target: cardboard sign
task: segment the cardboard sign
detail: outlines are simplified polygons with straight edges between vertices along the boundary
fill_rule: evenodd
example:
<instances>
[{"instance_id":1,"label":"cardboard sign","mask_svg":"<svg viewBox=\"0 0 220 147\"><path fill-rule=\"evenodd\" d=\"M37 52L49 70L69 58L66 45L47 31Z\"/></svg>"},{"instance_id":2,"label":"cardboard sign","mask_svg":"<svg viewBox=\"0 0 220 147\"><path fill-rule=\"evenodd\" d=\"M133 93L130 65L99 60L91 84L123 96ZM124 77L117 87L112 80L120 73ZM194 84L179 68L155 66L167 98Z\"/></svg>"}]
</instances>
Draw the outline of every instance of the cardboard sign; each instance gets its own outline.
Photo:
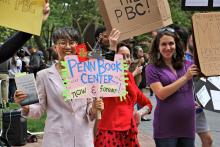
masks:
<instances>
[{"instance_id":1,"label":"cardboard sign","mask_svg":"<svg viewBox=\"0 0 220 147\"><path fill-rule=\"evenodd\" d=\"M29 33L31 34L40 35L42 22L44 0L0 0L0 25L2 26L11 28L17 30Z\"/></svg>"},{"instance_id":2,"label":"cardboard sign","mask_svg":"<svg viewBox=\"0 0 220 147\"><path fill-rule=\"evenodd\" d=\"M65 100L84 98L99 97L110 97L117 96L124 97L126 94L126 86L125 79L126 81L125 73L124 71L128 69L127 65L123 63L123 59L122 55L115 55L115 60L113 61L102 59L91 59L83 62L79 62L78 57L75 55L70 55L65 57L65 61L61 64L66 68L62 70L62 78L64 79L64 83L66 88L64 91L64 94Z\"/></svg>"},{"instance_id":3,"label":"cardboard sign","mask_svg":"<svg viewBox=\"0 0 220 147\"><path fill-rule=\"evenodd\" d=\"M172 23L171 15L169 5L167 0L112 0L98 0L99 4L99 8L102 16L104 20L107 30L110 31L114 28L118 29L121 33L119 41L120 40L124 40L134 36L140 35L157 29L168 25Z\"/></svg>"},{"instance_id":4,"label":"cardboard sign","mask_svg":"<svg viewBox=\"0 0 220 147\"><path fill-rule=\"evenodd\" d=\"M220 0L182 0L182 9L185 10L190 10L194 11L198 10L203 11L209 11L220 10Z\"/></svg>"},{"instance_id":5,"label":"cardboard sign","mask_svg":"<svg viewBox=\"0 0 220 147\"><path fill-rule=\"evenodd\" d=\"M214 12L212 13L197 13L193 15L192 19L193 23L193 27L195 44L196 49L194 57L195 57L195 63L199 66L202 73L206 76L215 76L220 75L220 36L219 38L220 30L220 13L218 12Z\"/></svg>"}]
</instances>

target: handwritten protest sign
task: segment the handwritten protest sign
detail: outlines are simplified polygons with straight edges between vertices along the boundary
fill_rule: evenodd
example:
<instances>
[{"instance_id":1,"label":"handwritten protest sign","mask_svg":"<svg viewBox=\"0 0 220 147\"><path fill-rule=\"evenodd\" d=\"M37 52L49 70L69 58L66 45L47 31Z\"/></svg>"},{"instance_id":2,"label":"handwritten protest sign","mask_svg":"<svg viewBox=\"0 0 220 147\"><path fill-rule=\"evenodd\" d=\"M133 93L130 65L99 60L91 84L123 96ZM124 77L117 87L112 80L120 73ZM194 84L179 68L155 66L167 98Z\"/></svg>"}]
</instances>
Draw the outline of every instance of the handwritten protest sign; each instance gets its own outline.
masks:
<instances>
[{"instance_id":1,"label":"handwritten protest sign","mask_svg":"<svg viewBox=\"0 0 220 147\"><path fill-rule=\"evenodd\" d=\"M157 29L168 25L172 23L171 15L169 5L167 0L112 0L99 0L98 2L100 11L105 23L105 25L109 31L113 28L117 28L121 33L119 40L124 40L134 36L140 35Z\"/></svg>"},{"instance_id":2,"label":"handwritten protest sign","mask_svg":"<svg viewBox=\"0 0 220 147\"><path fill-rule=\"evenodd\" d=\"M37 35L40 35L42 22L43 12L43 8L44 0L0 0L0 25L6 27L25 32Z\"/></svg>"},{"instance_id":3,"label":"handwritten protest sign","mask_svg":"<svg viewBox=\"0 0 220 147\"><path fill-rule=\"evenodd\" d=\"M79 62L78 57L75 55L70 55L65 57L65 61L61 64L66 68L62 69L62 75L64 83L66 88L63 93L65 98L65 100L74 99L84 98L99 97L109 97L118 96L123 97L127 94L126 89L126 85L125 80L127 80L127 77L125 77L126 73L124 71L128 69L128 66L124 63L122 55L115 55L115 60L113 61L102 59L91 59L84 62Z\"/></svg>"},{"instance_id":4,"label":"handwritten protest sign","mask_svg":"<svg viewBox=\"0 0 220 147\"><path fill-rule=\"evenodd\" d=\"M195 60L197 64L198 64L200 68L202 73L206 76L213 76L220 75L220 36L219 38L220 30L220 13L218 12L213 12L211 13L198 13L194 14L192 18L193 24L194 38L196 47L195 56Z\"/></svg>"}]
</instances>

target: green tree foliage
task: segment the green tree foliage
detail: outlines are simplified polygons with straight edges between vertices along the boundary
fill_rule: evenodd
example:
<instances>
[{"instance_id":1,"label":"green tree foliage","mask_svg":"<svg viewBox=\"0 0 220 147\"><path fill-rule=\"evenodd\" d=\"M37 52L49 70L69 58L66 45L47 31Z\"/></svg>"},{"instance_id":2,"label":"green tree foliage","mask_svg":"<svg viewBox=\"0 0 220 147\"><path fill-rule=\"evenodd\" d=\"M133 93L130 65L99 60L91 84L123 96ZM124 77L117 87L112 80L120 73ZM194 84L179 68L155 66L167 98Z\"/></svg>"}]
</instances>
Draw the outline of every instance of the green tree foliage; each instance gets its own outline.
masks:
<instances>
[{"instance_id":1,"label":"green tree foliage","mask_svg":"<svg viewBox=\"0 0 220 147\"><path fill-rule=\"evenodd\" d=\"M2 43L14 33L16 31L3 27L0 26L0 43Z\"/></svg>"},{"instance_id":2,"label":"green tree foliage","mask_svg":"<svg viewBox=\"0 0 220 147\"><path fill-rule=\"evenodd\" d=\"M54 0L50 2L51 8L51 13L49 19L45 24L43 28L43 31L42 36L46 42L46 46L51 46L51 34L54 29L55 28L64 26L77 28L80 33L81 36L83 36L84 30L91 22L97 22L99 23L101 19L97 5L96 0L64 0L62 1L58 0Z\"/></svg>"},{"instance_id":3,"label":"green tree foliage","mask_svg":"<svg viewBox=\"0 0 220 147\"><path fill-rule=\"evenodd\" d=\"M192 11L183 11L181 8L181 0L168 0L169 2L170 7L171 11L172 18L174 23L181 25L179 26L184 26L188 28L192 27L191 26L191 17L193 13Z\"/></svg>"},{"instance_id":4,"label":"green tree foliage","mask_svg":"<svg viewBox=\"0 0 220 147\"><path fill-rule=\"evenodd\" d=\"M50 1L51 13L49 19L43 24L41 36L37 38L37 36L33 37L33 40L30 40L27 44L31 45L36 44L39 49L42 50L45 54L45 49L51 46L52 45L51 36L54 29L58 27L62 27L64 26L77 28L80 33L82 39L80 39L84 42L83 37L87 29L91 23L102 24L103 24L103 21L99 13L99 9L97 5L97 0L52 0ZM168 0L170 5L173 22L188 27L191 25L191 18L192 12L188 12L184 11L181 10L181 1L179 0ZM12 35L15 31L1 27L0 28L0 42L2 42L7 38ZM141 37L139 38L143 38L145 37Z\"/></svg>"}]
</instances>

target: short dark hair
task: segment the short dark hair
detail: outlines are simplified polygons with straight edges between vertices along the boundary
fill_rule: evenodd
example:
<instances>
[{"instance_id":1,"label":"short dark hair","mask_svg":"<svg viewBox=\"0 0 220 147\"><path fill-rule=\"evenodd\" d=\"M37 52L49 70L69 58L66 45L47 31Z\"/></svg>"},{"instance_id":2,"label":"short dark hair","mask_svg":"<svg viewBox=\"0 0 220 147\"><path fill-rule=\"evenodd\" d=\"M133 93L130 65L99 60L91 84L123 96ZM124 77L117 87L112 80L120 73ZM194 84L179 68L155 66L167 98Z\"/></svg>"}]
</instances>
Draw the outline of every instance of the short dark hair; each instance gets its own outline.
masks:
<instances>
[{"instance_id":1,"label":"short dark hair","mask_svg":"<svg viewBox=\"0 0 220 147\"><path fill-rule=\"evenodd\" d=\"M173 57L172 64L175 69L181 69L183 67L184 59L184 51L182 42L179 37L175 32L171 32L167 30L164 31L159 33L158 33L156 37L154 39L152 43L152 45L149 53L150 55L150 62L155 65L159 67L164 67L166 65L162 58L163 57L158 58L159 48L160 39L165 35L173 37L176 45L176 58Z\"/></svg>"},{"instance_id":2,"label":"short dark hair","mask_svg":"<svg viewBox=\"0 0 220 147\"><path fill-rule=\"evenodd\" d=\"M54 31L52 35L53 42L56 43L58 43L56 42L60 39L66 39L73 40L79 42L79 34L76 29L68 27L61 27L63 28L59 28Z\"/></svg>"}]
</instances>

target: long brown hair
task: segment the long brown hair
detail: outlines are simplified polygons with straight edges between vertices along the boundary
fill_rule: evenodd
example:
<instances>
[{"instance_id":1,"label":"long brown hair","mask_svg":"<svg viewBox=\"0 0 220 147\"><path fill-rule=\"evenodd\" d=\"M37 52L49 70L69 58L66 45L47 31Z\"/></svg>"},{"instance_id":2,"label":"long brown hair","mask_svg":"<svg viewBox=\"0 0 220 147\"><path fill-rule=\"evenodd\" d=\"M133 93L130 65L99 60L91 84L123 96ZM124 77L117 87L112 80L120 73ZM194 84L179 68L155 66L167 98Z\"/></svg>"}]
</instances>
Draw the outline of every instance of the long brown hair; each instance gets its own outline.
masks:
<instances>
[{"instance_id":1,"label":"long brown hair","mask_svg":"<svg viewBox=\"0 0 220 147\"><path fill-rule=\"evenodd\" d=\"M184 48L182 43L178 35L174 32L172 32L168 30L164 30L163 32L159 32L155 38L154 39L152 43L152 45L149 53L150 55L150 63L151 63L159 67L165 67L166 65L162 57L162 55L158 56L158 54L160 54L159 48L160 40L164 35L173 37L176 45L176 56L174 57L172 57L172 64L175 70L176 69L181 69L183 67L184 59Z\"/></svg>"}]
</instances>

